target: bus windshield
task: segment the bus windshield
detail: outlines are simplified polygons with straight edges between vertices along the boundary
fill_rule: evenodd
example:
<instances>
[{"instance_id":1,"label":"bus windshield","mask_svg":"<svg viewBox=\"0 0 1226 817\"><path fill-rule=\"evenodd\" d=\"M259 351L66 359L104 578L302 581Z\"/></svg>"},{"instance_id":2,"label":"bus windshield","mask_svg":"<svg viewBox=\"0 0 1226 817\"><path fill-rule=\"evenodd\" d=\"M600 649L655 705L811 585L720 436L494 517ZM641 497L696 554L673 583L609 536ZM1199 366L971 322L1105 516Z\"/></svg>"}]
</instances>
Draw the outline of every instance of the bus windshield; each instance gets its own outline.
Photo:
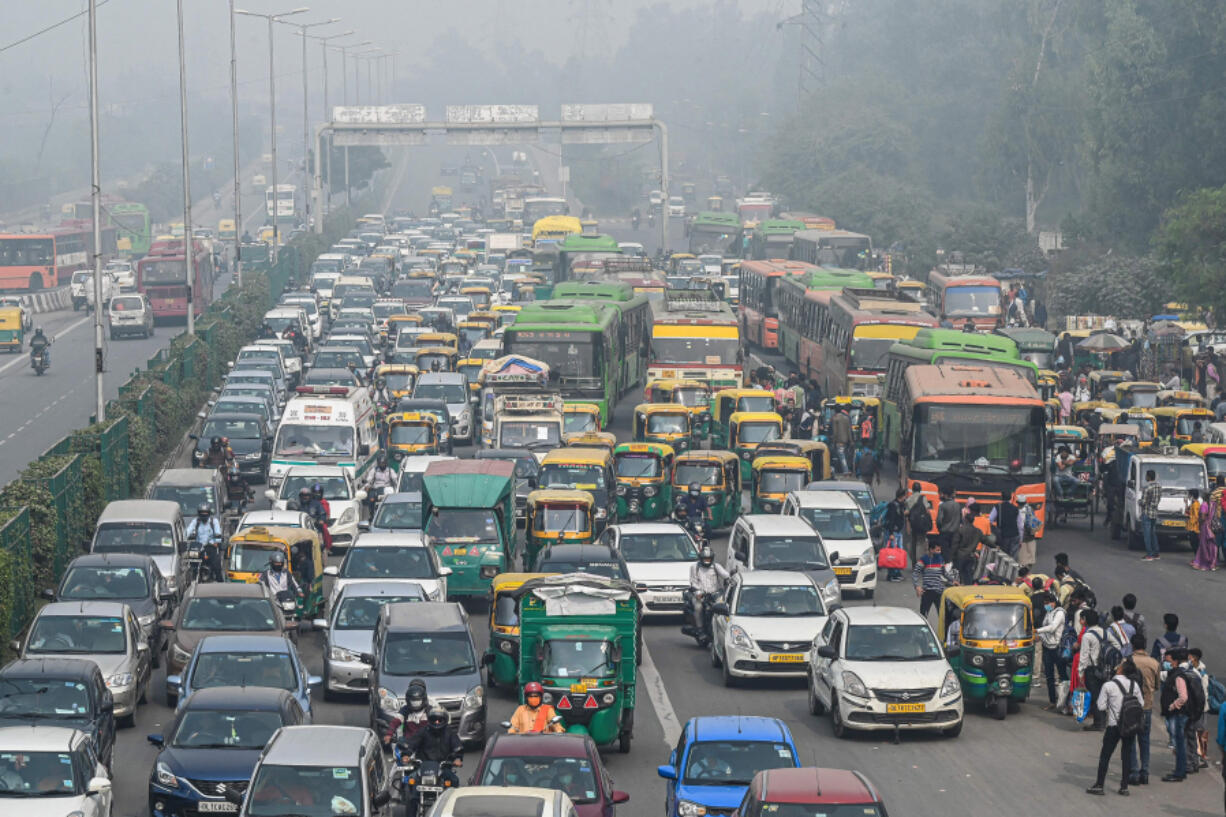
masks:
<instances>
[{"instance_id":1,"label":"bus windshield","mask_svg":"<svg viewBox=\"0 0 1226 817\"><path fill-rule=\"evenodd\" d=\"M141 265L141 279L144 284L185 284L186 278L186 262L182 259L170 260L148 261Z\"/></svg>"},{"instance_id":2,"label":"bus windshield","mask_svg":"<svg viewBox=\"0 0 1226 817\"><path fill-rule=\"evenodd\" d=\"M850 368L861 370L885 371L890 348L900 339L889 337L865 337L855 336L852 342Z\"/></svg>"},{"instance_id":3,"label":"bus windshield","mask_svg":"<svg viewBox=\"0 0 1226 817\"><path fill-rule=\"evenodd\" d=\"M989 285L969 285L967 286L951 286L946 289L944 313L948 316L995 316L1001 313L999 288Z\"/></svg>"},{"instance_id":4,"label":"bus windshield","mask_svg":"<svg viewBox=\"0 0 1226 817\"><path fill-rule=\"evenodd\" d=\"M920 405L916 409L912 470L918 473L943 473L961 469L970 473L1041 474L1043 467L1042 433L1044 420L1041 409L994 405Z\"/></svg>"},{"instance_id":5,"label":"bus windshield","mask_svg":"<svg viewBox=\"0 0 1226 817\"><path fill-rule=\"evenodd\" d=\"M685 364L724 365L735 365L740 346L737 338L715 337L677 337L663 338L656 336L651 340L654 360L661 362Z\"/></svg>"}]
</instances>

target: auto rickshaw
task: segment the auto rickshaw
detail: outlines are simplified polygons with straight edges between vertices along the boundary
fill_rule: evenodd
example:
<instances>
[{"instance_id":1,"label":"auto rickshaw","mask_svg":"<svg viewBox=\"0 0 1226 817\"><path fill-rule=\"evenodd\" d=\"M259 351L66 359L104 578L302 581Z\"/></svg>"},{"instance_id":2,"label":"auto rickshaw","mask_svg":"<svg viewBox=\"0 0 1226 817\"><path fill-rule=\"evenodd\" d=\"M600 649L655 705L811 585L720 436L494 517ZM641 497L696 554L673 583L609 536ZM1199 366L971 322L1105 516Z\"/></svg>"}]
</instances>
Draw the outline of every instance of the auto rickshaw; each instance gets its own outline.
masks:
<instances>
[{"instance_id":1,"label":"auto rickshaw","mask_svg":"<svg viewBox=\"0 0 1226 817\"><path fill-rule=\"evenodd\" d=\"M713 212L722 212L723 206L723 198L717 195L707 196L706 203L706 209Z\"/></svg>"},{"instance_id":2,"label":"auto rickshaw","mask_svg":"<svg viewBox=\"0 0 1226 817\"><path fill-rule=\"evenodd\" d=\"M1095 465L1095 440L1086 429L1079 426L1055 425L1048 428L1049 460L1051 467L1049 499L1050 511L1045 519L1055 525L1066 524L1069 518L1085 517L1089 519L1090 531L1094 530L1097 479ZM1069 472L1072 479L1060 478L1056 463L1056 457L1062 448L1068 448L1075 461Z\"/></svg>"},{"instance_id":3,"label":"auto rickshaw","mask_svg":"<svg viewBox=\"0 0 1226 817\"><path fill-rule=\"evenodd\" d=\"M1116 402L1121 409L1149 409L1157 406L1157 394L1161 389L1158 383L1150 381L1130 381L1117 384L1115 388Z\"/></svg>"},{"instance_id":4,"label":"auto rickshaw","mask_svg":"<svg viewBox=\"0 0 1226 817\"><path fill-rule=\"evenodd\" d=\"M455 371L466 375L470 392L470 396L478 396L482 387L479 378L484 365L487 361L483 358L468 357L457 359Z\"/></svg>"},{"instance_id":5,"label":"auto rickshaw","mask_svg":"<svg viewBox=\"0 0 1226 817\"><path fill-rule=\"evenodd\" d=\"M514 592L528 580L557 574L523 573L504 573L496 575L491 581L488 598L490 641L482 661L486 668L486 684L488 688L517 685L518 674L520 625L519 621L518 598Z\"/></svg>"},{"instance_id":6,"label":"auto rickshaw","mask_svg":"<svg viewBox=\"0 0 1226 817\"><path fill-rule=\"evenodd\" d=\"M1032 681L1035 652L1031 599L1017 587L972 585L947 588L943 593L940 608L939 631L945 640L949 661L959 679L965 699L983 700L986 711L1000 721L1028 697Z\"/></svg>"},{"instance_id":7,"label":"auto rickshaw","mask_svg":"<svg viewBox=\"0 0 1226 817\"><path fill-rule=\"evenodd\" d=\"M460 294L469 298L473 301L474 309L481 310L487 309L491 303L491 293L489 287L481 286L468 286L460 288Z\"/></svg>"},{"instance_id":8,"label":"auto rickshaw","mask_svg":"<svg viewBox=\"0 0 1226 817\"><path fill-rule=\"evenodd\" d=\"M1210 486L1214 485L1218 476L1226 477L1226 445L1220 444L1198 443L1184 445L1180 450L1180 454L1198 456L1204 461Z\"/></svg>"},{"instance_id":9,"label":"auto rickshaw","mask_svg":"<svg viewBox=\"0 0 1226 817\"><path fill-rule=\"evenodd\" d=\"M736 412L729 417L729 449L733 451L741 461L741 483L751 482L752 474L751 463L757 447L760 443L782 439L782 418L775 412Z\"/></svg>"},{"instance_id":10,"label":"auto rickshaw","mask_svg":"<svg viewBox=\"0 0 1226 817\"><path fill-rule=\"evenodd\" d=\"M731 526L741 513L742 509L740 458L734 452L722 450L694 451L676 456L671 476L673 495L678 496L688 491L690 485L698 484L706 500L708 521L713 529Z\"/></svg>"},{"instance_id":11,"label":"auto rickshaw","mask_svg":"<svg viewBox=\"0 0 1226 817\"><path fill-rule=\"evenodd\" d=\"M496 304L491 307L491 311L498 317L498 325L504 327L513 324L517 318L519 313L522 309L522 305L516 304Z\"/></svg>"},{"instance_id":12,"label":"auto rickshaw","mask_svg":"<svg viewBox=\"0 0 1226 817\"><path fill-rule=\"evenodd\" d=\"M466 349L470 349L478 343L490 337L492 331L486 321L473 321L466 319L457 322L456 334L463 339Z\"/></svg>"},{"instance_id":13,"label":"auto rickshaw","mask_svg":"<svg viewBox=\"0 0 1226 817\"><path fill-rule=\"evenodd\" d=\"M0 348L7 352L22 352L24 339L24 331L22 310L17 307L0 307Z\"/></svg>"},{"instance_id":14,"label":"auto rickshaw","mask_svg":"<svg viewBox=\"0 0 1226 817\"><path fill-rule=\"evenodd\" d=\"M541 549L556 543L582 544L594 541L593 517L594 499L588 491L572 489L537 489L528 494L525 520L525 566L534 567Z\"/></svg>"},{"instance_id":15,"label":"auto rickshaw","mask_svg":"<svg viewBox=\"0 0 1226 817\"><path fill-rule=\"evenodd\" d=\"M637 442L657 442L671 446L676 452L683 453L691 448L698 433L694 425L693 416L688 408L682 405L669 403L654 404L646 403L636 406L633 415L633 440Z\"/></svg>"},{"instance_id":16,"label":"auto rickshaw","mask_svg":"<svg viewBox=\"0 0 1226 817\"><path fill-rule=\"evenodd\" d=\"M779 513L788 493L795 490L802 490L810 480L811 473L809 459L796 456L758 456L752 461L751 513Z\"/></svg>"},{"instance_id":17,"label":"auto rickshaw","mask_svg":"<svg viewBox=\"0 0 1226 817\"><path fill-rule=\"evenodd\" d=\"M673 489L670 481L675 454L671 446L655 443L624 443L616 446L614 453L614 465L619 519L631 522L667 518L672 510Z\"/></svg>"},{"instance_id":18,"label":"auto rickshaw","mask_svg":"<svg viewBox=\"0 0 1226 817\"><path fill-rule=\"evenodd\" d=\"M257 526L242 530L231 537L227 546L224 564L227 581L256 584L274 552L284 553L287 565L303 592L295 613L297 620L310 620L320 615L324 605L322 536L314 529L273 526Z\"/></svg>"},{"instance_id":19,"label":"auto rickshaw","mask_svg":"<svg viewBox=\"0 0 1226 817\"><path fill-rule=\"evenodd\" d=\"M712 414L711 449L729 449L729 428L731 415L737 412L776 412L776 406L773 392L758 388L732 388L719 391L714 394L714 410Z\"/></svg>"},{"instance_id":20,"label":"auto rickshaw","mask_svg":"<svg viewBox=\"0 0 1226 817\"><path fill-rule=\"evenodd\" d=\"M1101 411L1118 409L1117 405L1107 401L1095 400L1074 403L1072 407L1072 425L1088 426L1092 431L1105 420Z\"/></svg>"},{"instance_id":21,"label":"auto rickshaw","mask_svg":"<svg viewBox=\"0 0 1226 817\"><path fill-rule=\"evenodd\" d=\"M490 308L483 310L475 310L469 313L464 320L485 323L487 326L491 335L496 328L500 325L499 314Z\"/></svg>"},{"instance_id":22,"label":"auto rickshaw","mask_svg":"<svg viewBox=\"0 0 1226 817\"><path fill-rule=\"evenodd\" d=\"M604 450L612 455L618 443L616 435L610 432L596 431L563 434L563 447L596 448Z\"/></svg>"},{"instance_id":23,"label":"auto rickshaw","mask_svg":"<svg viewBox=\"0 0 1226 817\"><path fill-rule=\"evenodd\" d=\"M1158 392L1156 400L1158 407L1190 408L1203 408L1207 406L1207 401L1197 392L1181 390L1163 390Z\"/></svg>"},{"instance_id":24,"label":"auto rickshaw","mask_svg":"<svg viewBox=\"0 0 1226 817\"><path fill-rule=\"evenodd\" d=\"M375 380L383 379L389 394L394 401L410 396L419 371L415 365L407 364L380 364L375 371Z\"/></svg>"},{"instance_id":25,"label":"auto rickshaw","mask_svg":"<svg viewBox=\"0 0 1226 817\"><path fill-rule=\"evenodd\" d=\"M581 433L600 430L601 411L597 404L587 403L566 403L563 408L564 434Z\"/></svg>"},{"instance_id":26,"label":"auto rickshaw","mask_svg":"<svg viewBox=\"0 0 1226 817\"><path fill-rule=\"evenodd\" d=\"M1116 390L1117 385L1129 380L1129 372L1114 370L1097 370L1089 373L1088 384L1090 391L1093 400L1099 400L1117 403Z\"/></svg>"},{"instance_id":27,"label":"auto rickshaw","mask_svg":"<svg viewBox=\"0 0 1226 817\"><path fill-rule=\"evenodd\" d=\"M1151 447L1156 439L1157 429L1157 421L1152 409L1147 409L1131 408L1133 409L1103 410L1102 415L1105 422L1099 427L1098 434L1100 438L1107 424L1135 424L1138 430L1135 435L1136 439L1136 444L1143 448Z\"/></svg>"},{"instance_id":28,"label":"auto rickshaw","mask_svg":"<svg viewBox=\"0 0 1226 817\"><path fill-rule=\"evenodd\" d=\"M760 444L755 452L755 459L767 456L797 456L806 458L810 464L812 481L830 480L832 475L831 461L827 444L819 441L810 440L781 439Z\"/></svg>"},{"instance_id":29,"label":"auto rickshaw","mask_svg":"<svg viewBox=\"0 0 1226 817\"><path fill-rule=\"evenodd\" d=\"M448 372L454 371L459 358L458 352L453 347L440 346L424 346L417 349L414 356L415 364L421 372L429 372L434 371L437 364L437 371Z\"/></svg>"},{"instance_id":30,"label":"auto rickshaw","mask_svg":"<svg viewBox=\"0 0 1226 817\"><path fill-rule=\"evenodd\" d=\"M668 274L674 275L678 274L678 270L682 261L696 259L695 254L680 252L682 253L672 253L668 260Z\"/></svg>"},{"instance_id":31,"label":"auto rickshaw","mask_svg":"<svg viewBox=\"0 0 1226 817\"><path fill-rule=\"evenodd\" d=\"M1215 415L1213 411L1206 408L1197 408L1193 409L1176 409L1172 439L1172 444L1179 445L1193 443L1193 435L1197 430L1195 425L1199 424L1202 436L1207 435L1209 425L1215 422Z\"/></svg>"},{"instance_id":32,"label":"auto rickshaw","mask_svg":"<svg viewBox=\"0 0 1226 817\"><path fill-rule=\"evenodd\" d=\"M697 439L706 439L710 436L711 426L711 401L712 393L710 384L695 381L679 379L657 379L649 382L645 389L645 401L654 404L675 404L687 406L693 416Z\"/></svg>"},{"instance_id":33,"label":"auto rickshaw","mask_svg":"<svg viewBox=\"0 0 1226 817\"><path fill-rule=\"evenodd\" d=\"M568 733L588 735L597 746L616 742L621 753L629 753L633 734L637 665L641 647L639 598L629 581L582 574L533 578L516 590L520 622L519 682L539 681Z\"/></svg>"},{"instance_id":34,"label":"auto rickshaw","mask_svg":"<svg viewBox=\"0 0 1226 817\"><path fill-rule=\"evenodd\" d=\"M457 334L453 332L427 332L418 336L416 340L419 347L446 347L458 352L459 343Z\"/></svg>"},{"instance_id":35,"label":"auto rickshaw","mask_svg":"<svg viewBox=\"0 0 1226 817\"><path fill-rule=\"evenodd\" d=\"M1056 372L1045 369L1040 369L1038 375L1038 381L1037 385L1042 399L1046 401L1056 398L1059 392L1059 378Z\"/></svg>"},{"instance_id":36,"label":"auto rickshaw","mask_svg":"<svg viewBox=\"0 0 1226 817\"><path fill-rule=\"evenodd\" d=\"M386 419L387 432L386 447L389 453L391 466L398 471L402 460L411 456L443 453L437 418L431 414L420 412L397 412L389 415Z\"/></svg>"}]
</instances>

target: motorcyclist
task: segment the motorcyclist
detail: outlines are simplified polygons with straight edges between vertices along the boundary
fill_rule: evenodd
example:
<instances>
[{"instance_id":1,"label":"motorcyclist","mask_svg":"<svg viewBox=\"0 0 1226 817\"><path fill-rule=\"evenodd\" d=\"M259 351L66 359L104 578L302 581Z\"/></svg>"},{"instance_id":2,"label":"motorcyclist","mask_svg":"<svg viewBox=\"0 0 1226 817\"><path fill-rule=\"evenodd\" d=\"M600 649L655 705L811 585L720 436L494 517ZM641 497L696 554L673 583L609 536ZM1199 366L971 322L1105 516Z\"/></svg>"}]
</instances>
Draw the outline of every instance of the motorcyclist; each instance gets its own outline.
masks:
<instances>
[{"instance_id":1,"label":"motorcyclist","mask_svg":"<svg viewBox=\"0 0 1226 817\"><path fill-rule=\"evenodd\" d=\"M715 563L713 550L708 546L704 546L699 553L699 559L690 569L686 608L689 624L682 629L688 635L700 635L709 639L711 614L710 605L704 603L721 593L730 575L724 567ZM701 622L699 622L699 610L701 610Z\"/></svg>"},{"instance_id":2,"label":"motorcyclist","mask_svg":"<svg viewBox=\"0 0 1226 817\"><path fill-rule=\"evenodd\" d=\"M375 381L375 388L372 396L375 403L386 406L392 403L391 393L387 387L386 379L382 377L378 377Z\"/></svg>"},{"instance_id":3,"label":"motorcyclist","mask_svg":"<svg viewBox=\"0 0 1226 817\"><path fill-rule=\"evenodd\" d=\"M525 684L523 690L525 703L517 707L511 719L511 725L508 732L519 734L551 732L564 732L561 723L552 723L556 715L556 711L552 705L543 703L543 688L540 683L533 681Z\"/></svg>"},{"instance_id":4,"label":"motorcyclist","mask_svg":"<svg viewBox=\"0 0 1226 817\"><path fill-rule=\"evenodd\" d=\"M384 495L385 489L393 487L395 483L395 475L389 465L386 452L380 451L377 456L375 466L371 471L367 482L365 503L368 509L368 516L373 517L375 508Z\"/></svg>"},{"instance_id":5,"label":"motorcyclist","mask_svg":"<svg viewBox=\"0 0 1226 817\"><path fill-rule=\"evenodd\" d=\"M402 754L413 757L420 761L429 761L441 764L449 760L454 768L462 766L463 745L449 723L449 716L445 709L438 705L432 705L427 714L426 728L419 730L399 744ZM453 770L443 766L440 770L440 780L450 782L451 787L458 787L459 781ZM418 813L418 793L413 790L407 812L411 815Z\"/></svg>"},{"instance_id":6,"label":"motorcyclist","mask_svg":"<svg viewBox=\"0 0 1226 817\"><path fill-rule=\"evenodd\" d=\"M397 739L407 739L425 728L428 712L431 706L427 693L426 684L421 678L415 678L410 681L405 697L405 701L399 711L399 717L392 719L382 739L385 744Z\"/></svg>"},{"instance_id":7,"label":"motorcyclist","mask_svg":"<svg viewBox=\"0 0 1226 817\"><path fill-rule=\"evenodd\" d=\"M45 366L49 368L51 364L50 353L51 339L45 335L42 328L38 326L35 330L30 342L31 359L37 357L41 352L44 356Z\"/></svg>"},{"instance_id":8,"label":"motorcyclist","mask_svg":"<svg viewBox=\"0 0 1226 817\"><path fill-rule=\"evenodd\" d=\"M332 539L328 523L329 519L333 518L330 509L330 505L324 494L324 489L323 484L319 482L314 482L311 487L312 498L322 511L322 518L316 518L320 523L326 549L330 555L332 547Z\"/></svg>"},{"instance_id":9,"label":"motorcyclist","mask_svg":"<svg viewBox=\"0 0 1226 817\"><path fill-rule=\"evenodd\" d=\"M259 582L267 587L276 601L280 602L288 600L297 601L302 595L302 590L291 571L286 569L286 558L284 552L278 551L273 553L269 559L268 567L260 574Z\"/></svg>"},{"instance_id":10,"label":"motorcyclist","mask_svg":"<svg viewBox=\"0 0 1226 817\"><path fill-rule=\"evenodd\" d=\"M691 482L688 487L687 493L677 499L677 510L683 513L685 521L696 534L700 529L704 539L709 540L711 531L706 512L708 507L706 498L698 482Z\"/></svg>"},{"instance_id":11,"label":"motorcyclist","mask_svg":"<svg viewBox=\"0 0 1226 817\"><path fill-rule=\"evenodd\" d=\"M207 570L207 574L212 581L219 582L223 581L219 548L222 534L219 522L212 514L211 508L207 503L199 506L197 515L187 527L186 534L189 540L194 538L201 553L201 561Z\"/></svg>"},{"instance_id":12,"label":"motorcyclist","mask_svg":"<svg viewBox=\"0 0 1226 817\"><path fill-rule=\"evenodd\" d=\"M632 212L631 217L633 227L636 231L639 227L641 219L641 214L639 208L635 207Z\"/></svg>"}]
</instances>

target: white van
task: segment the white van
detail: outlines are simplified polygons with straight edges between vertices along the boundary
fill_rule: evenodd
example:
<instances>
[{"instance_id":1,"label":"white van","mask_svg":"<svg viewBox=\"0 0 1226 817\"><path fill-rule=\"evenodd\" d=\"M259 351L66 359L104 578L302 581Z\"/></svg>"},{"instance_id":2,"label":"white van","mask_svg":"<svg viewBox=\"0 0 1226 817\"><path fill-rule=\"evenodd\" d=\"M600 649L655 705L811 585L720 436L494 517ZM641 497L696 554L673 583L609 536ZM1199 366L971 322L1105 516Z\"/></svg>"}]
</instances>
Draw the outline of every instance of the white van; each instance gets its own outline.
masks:
<instances>
[{"instance_id":1,"label":"white van","mask_svg":"<svg viewBox=\"0 0 1226 817\"><path fill-rule=\"evenodd\" d=\"M368 390L363 387L325 386L300 386L286 405L276 432L268 477L269 488L278 488L289 467L305 465L334 465L344 469L352 481L358 481L373 462L378 444L374 405Z\"/></svg>"},{"instance_id":2,"label":"white van","mask_svg":"<svg viewBox=\"0 0 1226 817\"><path fill-rule=\"evenodd\" d=\"M873 598L877 583L876 554L870 532L870 527L858 502L848 493L841 491L802 491L791 491L786 497L782 510L783 516L798 516L809 524L821 537L828 551L837 553L838 557L832 567L843 593L849 590L861 592L865 598Z\"/></svg>"}]
</instances>

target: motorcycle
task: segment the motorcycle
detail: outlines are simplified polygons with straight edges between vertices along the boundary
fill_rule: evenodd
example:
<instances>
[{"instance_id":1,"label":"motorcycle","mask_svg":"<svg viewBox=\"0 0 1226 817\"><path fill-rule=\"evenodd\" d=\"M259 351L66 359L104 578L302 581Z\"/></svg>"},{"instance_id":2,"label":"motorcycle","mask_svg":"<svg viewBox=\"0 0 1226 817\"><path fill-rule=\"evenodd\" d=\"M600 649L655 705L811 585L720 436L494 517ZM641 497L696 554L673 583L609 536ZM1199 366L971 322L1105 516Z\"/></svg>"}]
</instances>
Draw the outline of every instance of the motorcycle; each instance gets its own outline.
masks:
<instances>
[{"instance_id":1,"label":"motorcycle","mask_svg":"<svg viewBox=\"0 0 1226 817\"><path fill-rule=\"evenodd\" d=\"M632 226L634 230L638 230L640 226L640 220L641 218L639 213L635 212L632 216Z\"/></svg>"},{"instance_id":2,"label":"motorcycle","mask_svg":"<svg viewBox=\"0 0 1226 817\"><path fill-rule=\"evenodd\" d=\"M282 611L286 621L292 623L298 621L300 605L299 604L299 599L291 590L282 590L277 593L275 599L278 606Z\"/></svg>"},{"instance_id":3,"label":"motorcycle","mask_svg":"<svg viewBox=\"0 0 1226 817\"><path fill-rule=\"evenodd\" d=\"M445 789L457 787L459 783L454 771L455 761L450 759L442 761L421 760L407 753L407 745L403 740L397 742L393 749L396 771L392 783L400 788L407 817L427 813Z\"/></svg>"},{"instance_id":4,"label":"motorcycle","mask_svg":"<svg viewBox=\"0 0 1226 817\"><path fill-rule=\"evenodd\" d=\"M49 360L47 352L45 348L31 352L31 366L39 376L43 375L49 367Z\"/></svg>"},{"instance_id":5,"label":"motorcycle","mask_svg":"<svg viewBox=\"0 0 1226 817\"><path fill-rule=\"evenodd\" d=\"M227 466L223 466L223 475L226 491L227 502L240 514L245 510L246 503L253 498L254 494L238 470L237 466L232 463Z\"/></svg>"},{"instance_id":6,"label":"motorcycle","mask_svg":"<svg viewBox=\"0 0 1226 817\"><path fill-rule=\"evenodd\" d=\"M685 620L682 627L682 633L694 638L700 648L705 648L710 645L712 638L710 626L711 606L714 602L714 598L700 591L689 590L685 592L686 603L685 612Z\"/></svg>"},{"instance_id":7,"label":"motorcycle","mask_svg":"<svg viewBox=\"0 0 1226 817\"><path fill-rule=\"evenodd\" d=\"M213 574L207 561L204 547L200 545L195 532L188 537L188 548L187 552L188 564L188 577L198 583L205 583L214 581ZM220 560L222 548L220 542L215 546L216 554L213 558Z\"/></svg>"}]
</instances>

